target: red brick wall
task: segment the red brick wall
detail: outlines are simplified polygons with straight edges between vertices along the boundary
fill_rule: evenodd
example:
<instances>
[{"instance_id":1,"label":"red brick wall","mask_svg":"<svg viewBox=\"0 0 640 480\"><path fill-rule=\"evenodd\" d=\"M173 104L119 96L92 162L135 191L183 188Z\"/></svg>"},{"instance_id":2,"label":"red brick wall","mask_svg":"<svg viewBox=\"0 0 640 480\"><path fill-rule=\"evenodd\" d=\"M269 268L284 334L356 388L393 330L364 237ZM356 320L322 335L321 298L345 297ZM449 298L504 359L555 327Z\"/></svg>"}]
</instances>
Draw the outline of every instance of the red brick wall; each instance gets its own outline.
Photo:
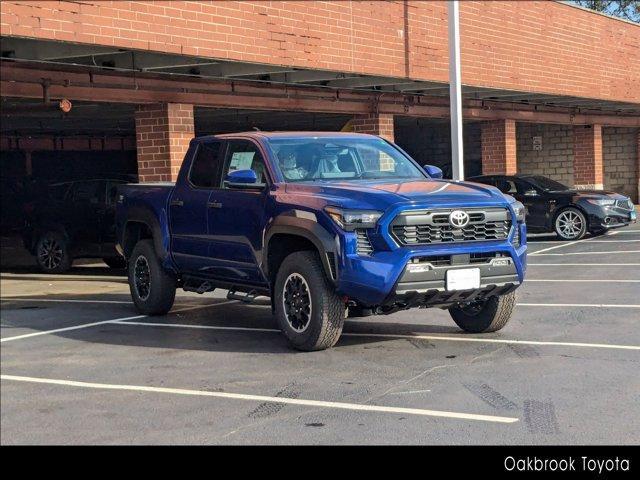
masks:
<instances>
[{"instance_id":1,"label":"red brick wall","mask_svg":"<svg viewBox=\"0 0 640 480\"><path fill-rule=\"evenodd\" d=\"M136 108L135 117L138 165L138 174L140 182L167 181L174 181L177 177L183 158L194 135L194 128L193 105L173 104L161 104L141 105Z\"/></svg>"},{"instance_id":2,"label":"red brick wall","mask_svg":"<svg viewBox=\"0 0 640 480\"><path fill-rule=\"evenodd\" d=\"M368 114L366 115L358 115L354 117L352 121L353 131L357 133L365 133L377 135L393 142L394 140L394 124L393 115L387 114Z\"/></svg>"},{"instance_id":3,"label":"red brick wall","mask_svg":"<svg viewBox=\"0 0 640 480\"><path fill-rule=\"evenodd\" d=\"M447 19L445 2L416 1L309 1L141 2L88 0L83 2L3 1L0 19L0 34L49 39L281 65L441 81L448 80ZM640 26L555 2L539 1L461 1L461 46L463 83L473 85L629 101L640 101Z\"/></svg>"},{"instance_id":4,"label":"red brick wall","mask_svg":"<svg viewBox=\"0 0 640 480\"><path fill-rule=\"evenodd\" d=\"M602 125L592 125L590 126L573 126L574 152L574 188L603 188L604 179L602 137Z\"/></svg>"},{"instance_id":5,"label":"red brick wall","mask_svg":"<svg viewBox=\"0 0 640 480\"><path fill-rule=\"evenodd\" d=\"M513 120L496 120L498 121L483 122L481 129L482 159L482 174L515 174L517 169L516 152L516 122Z\"/></svg>"}]
</instances>

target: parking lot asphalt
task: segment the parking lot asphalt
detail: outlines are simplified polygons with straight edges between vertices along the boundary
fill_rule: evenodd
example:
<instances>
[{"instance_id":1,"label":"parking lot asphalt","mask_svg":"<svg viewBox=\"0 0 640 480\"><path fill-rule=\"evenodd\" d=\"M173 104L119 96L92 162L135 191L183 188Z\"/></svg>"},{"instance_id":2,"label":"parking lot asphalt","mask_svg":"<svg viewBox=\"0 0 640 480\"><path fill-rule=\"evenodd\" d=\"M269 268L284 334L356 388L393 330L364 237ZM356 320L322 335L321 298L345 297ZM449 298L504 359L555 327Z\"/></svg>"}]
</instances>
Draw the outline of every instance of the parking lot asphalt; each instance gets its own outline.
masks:
<instances>
[{"instance_id":1,"label":"parking lot asphalt","mask_svg":"<svg viewBox=\"0 0 640 480\"><path fill-rule=\"evenodd\" d=\"M276 328L267 299L248 306L228 299L223 291L203 296L179 292L172 312L162 317L141 317L132 306L124 273L93 265L77 267L69 274L53 276L23 270L1 274L1 444L613 444L639 444L640 432L640 226L636 225L603 236L565 243L540 235L530 237L526 283L518 290L518 306L510 323L501 332L485 335L462 334L445 311L431 309L402 311L393 315L348 319L340 342L331 350L309 353L293 351Z\"/></svg>"}]
</instances>

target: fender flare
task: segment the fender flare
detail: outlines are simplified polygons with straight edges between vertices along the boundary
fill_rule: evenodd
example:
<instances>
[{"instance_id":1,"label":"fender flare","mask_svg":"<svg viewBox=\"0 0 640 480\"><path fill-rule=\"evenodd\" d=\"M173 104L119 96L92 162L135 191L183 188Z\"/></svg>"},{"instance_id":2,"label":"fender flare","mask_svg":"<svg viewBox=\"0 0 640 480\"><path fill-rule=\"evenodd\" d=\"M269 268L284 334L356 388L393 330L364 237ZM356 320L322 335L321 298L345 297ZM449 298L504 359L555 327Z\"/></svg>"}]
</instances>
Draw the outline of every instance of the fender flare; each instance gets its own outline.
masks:
<instances>
[{"instance_id":1,"label":"fender flare","mask_svg":"<svg viewBox=\"0 0 640 480\"><path fill-rule=\"evenodd\" d=\"M295 211L276 217L266 231L264 244L263 267L267 277L271 274L268 270L269 247L271 238L277 234L287 234L302 237L311 242L315 246L319 253L323 268L328 279L335 284L336 277L334 272L337 272L337 265L329 265L330 257L326 254L331 253L334 262L336 261L338 248L334 237L323 227L317 221L306 218L301 218L295 215Z\"/></svg>"},{"instance_id":2,"label":"fender flare","mask_svg":"<svg viewBox=\"0 0 640 480\"><path fill-rule=\"evenodd\" d=\"M132 206L127 213L127 218L124 225L121 244L123 248L127 243L127 232L129 223L141 223L147 226L151 231L155 251L160 261L164 261L170 254L169 249L169 233L165 223L164 229L154 212L148 208L140 206Z\"/></svg>"}]
</instances>

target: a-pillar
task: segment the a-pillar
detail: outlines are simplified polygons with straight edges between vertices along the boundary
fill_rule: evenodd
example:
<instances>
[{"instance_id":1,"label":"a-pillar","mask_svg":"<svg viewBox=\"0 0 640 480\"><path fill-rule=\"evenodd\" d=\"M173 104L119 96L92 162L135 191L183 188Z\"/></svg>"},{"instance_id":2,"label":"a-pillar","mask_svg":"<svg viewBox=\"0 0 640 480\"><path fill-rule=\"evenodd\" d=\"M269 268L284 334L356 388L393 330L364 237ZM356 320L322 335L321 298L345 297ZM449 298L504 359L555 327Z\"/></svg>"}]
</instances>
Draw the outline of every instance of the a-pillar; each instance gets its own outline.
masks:
<instances>
[{"instance_id":1,"label":"a-pillar","mask_svg":"<svg viewBox=\"0 0 640 480\"><path fill-rule=\"evenodd\" d=\"M164 103L162 104L153 104L137 105L135 113L136 141L139 182L175 181L177 177L183 158L194 135L194 127L193 104Z\"/></svg>"},{"instance_id":2,"label":"a-pillar","mask_svg":"<svg viewBox=\"0 0 640 480\"><path fill-rule=\"evenodd\" d=\"M603 161L602 134L602 125L574 125L573 129L574 159L573 165L574 173L574 188L579 189L602 189L604 176Z\"/></svg>"},{"instance_id":3,"label":"a-pillar","mask_svg":"<svg viewBox=\"0 0 640 480\"><path fill-rule=\"evenodd\" d=\"M481 126L482 168L482 173L486 175L497 174L512 175L517 173L516 140L516 124L515 120L509 119L503 120L495 120L483 122Z\"/></svg>"}]
</instances>

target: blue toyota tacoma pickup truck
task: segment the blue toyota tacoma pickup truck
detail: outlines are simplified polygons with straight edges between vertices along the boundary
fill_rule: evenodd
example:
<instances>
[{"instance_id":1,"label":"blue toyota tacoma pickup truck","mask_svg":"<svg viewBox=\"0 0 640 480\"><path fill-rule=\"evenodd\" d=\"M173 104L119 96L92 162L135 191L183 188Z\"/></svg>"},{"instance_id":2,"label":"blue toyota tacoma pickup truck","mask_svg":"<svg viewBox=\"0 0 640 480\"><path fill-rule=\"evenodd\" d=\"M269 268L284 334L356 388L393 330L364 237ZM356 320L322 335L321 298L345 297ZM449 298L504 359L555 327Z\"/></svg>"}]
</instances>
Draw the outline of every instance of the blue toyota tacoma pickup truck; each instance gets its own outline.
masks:
<instances>
[{"instance_id":1,"label":"blue toyota tacoma pickup truck","mask_svg":"<svg viewBox=\"0 0 640 480\"><path fill-rule=\"evenodd\" d=\"M171 309L177 288L202 293L219 288L229 290L228 297L249 301L260 295L269 296L277 323L292 345L300 350L318 350L332 347L340 337L345 317L384 314L415 307L447 308L456 324L467 332L491 332L503 328L513 313L516 288L523 282L526 266L526 232L524 206L492 186L442 180L439 168L420 165L396 145L377 136L347 133L252 132L194 138L188 149L176 183L138 184L119 186L116 220L117 249L127 259L130 288L134 303L141 314L160 315Z\"/></svg>"}]
</instances>

